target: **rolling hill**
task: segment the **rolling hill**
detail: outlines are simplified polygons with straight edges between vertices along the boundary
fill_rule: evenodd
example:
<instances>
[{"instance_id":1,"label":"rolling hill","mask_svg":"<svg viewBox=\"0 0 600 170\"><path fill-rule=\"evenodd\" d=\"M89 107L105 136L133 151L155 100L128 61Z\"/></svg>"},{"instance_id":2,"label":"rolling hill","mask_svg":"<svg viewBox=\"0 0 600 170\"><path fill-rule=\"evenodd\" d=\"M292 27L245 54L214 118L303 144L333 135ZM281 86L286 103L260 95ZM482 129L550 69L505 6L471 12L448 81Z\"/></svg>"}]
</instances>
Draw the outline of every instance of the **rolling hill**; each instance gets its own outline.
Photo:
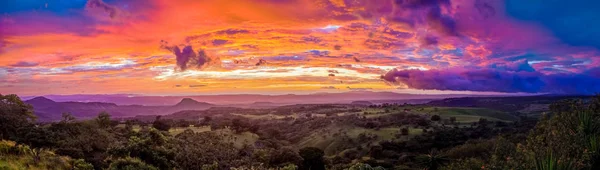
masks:
<instances>
[{"instance_id":1,"label":"rolling hill","mask_svg":"<svg viewBox=\"0 0 600 170\"><path fill-rule=\"evenodd\" d=\"M101 112L105 111L109 113L114 117L133 117L139 115L164 115L186 110L204 110L216 106L212 104L204 102L200 102L187 98L182 99L180 102L172 106L153 106L131 105L118 105L113 103L95 102L56 102L44 97L37 97L24 102L32 105L34 109L34 114L38 117L38 121L43 121L43 122L60 120L63 113L70 113L77 118L82 119L87 119L95 117Z\"/></svg>"}]
</instances>

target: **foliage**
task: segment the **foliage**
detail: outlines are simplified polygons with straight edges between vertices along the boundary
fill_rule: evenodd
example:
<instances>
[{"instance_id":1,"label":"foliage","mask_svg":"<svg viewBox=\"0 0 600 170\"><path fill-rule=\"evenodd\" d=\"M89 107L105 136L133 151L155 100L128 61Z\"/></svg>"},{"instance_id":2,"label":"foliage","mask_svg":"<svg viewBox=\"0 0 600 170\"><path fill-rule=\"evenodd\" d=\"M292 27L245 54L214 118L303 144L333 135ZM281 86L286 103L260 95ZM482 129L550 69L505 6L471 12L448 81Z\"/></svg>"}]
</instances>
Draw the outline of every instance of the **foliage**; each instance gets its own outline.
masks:
<instances>
[{"instance_id":1,"label":"foliage","mask_svg":"<svg viewBox=\"0 0 600 170\"><path fill-rule=\"evenodd\" d=\"M153 128L143 130L133 136L131 136L127 142L111 148L108 152L115 157L120 158L129 158L127 157L139 158L139 160L147 164L152 165L161 169L170 169L175 167L174 158L174 154L168 145L169 145L169 139L159 131Z\"/></svg>"},{"instance_id":2,"label":"foliage","mask_svg":"<svg viewBox=\"0 0 600 170\"><path fill-rule=\"evenodd\" d=\"M441 119L442 118L438 115L432 115L431 117L431 121L440 121Z\"/></svg>"},{"instance_id":3,"label":"foliage","mask_svg":"<svg viewBox=\"0 0 600 170\"><path fill-rule=\"evenodd\" d=\"M448 163L450 161L447 157L447 156L442 154L436 150L434 149L428 154L421 155L416 158L420 165L424 167L425 169L430 170L436 170Z\"/></svg>"},{"instance_id":4,"label":"foliage","mask_svg":"<svg viewBox=\"0 0 600 170\"><path fill-rule=\"evenodd\" d=\"M300 149L299 153L303 160L302 167L301 165L300 169L321 170L325 170L325 163L323 159L324 153L321 149L313 147L308 147Z\"/></svg>"},{"instance_id":5,"label":"foliage","mask_svg":"<svg viewBox=\"0 0 600 170\"><path fill-rule=\"evenodd\" d=\"M565 101L551 105L551 111L540 120L516 116L503 112L504 116L495 115L498 111L491 112L487 109L440 107L434 108L430 106L387 104L364 107L337 105L299 105L265 109L215 108L200 112L191 119L176 119L170 115L155 118L149 116L145 122L140 119L126 121L125 125L116 126L108 113L104 112L89 120L79 120L65 112L61 121L49 123L35 123L31 112L32 108L14 96L6 95L1 98L0 117L1 137L17 141L9 145L0 145L0 169L6 167L20 169L172 169L319 169L425 169L433 170L440 169L536 169L540 170L565 169L600 169L600 103L598 99L581 101ZM213 130L200 132L191 130L190 125L210 125ZM443 123L430 123L441 120L453 122L453 126L447 126ZM171 126L184 127L175 132L168 132ZM510 121L499 122L499 117L508 117ZM471 120L465 123L464 118L470 116ZM329 114L338 116L324 116Z\"/></svg>"},{"instance_id":6,"label":"foliage","mask_svg":"<svg viewBox=\"0 0 600 170\"><path fill-rule=\"evenodd\" d=\"M566 161L562 161L555 157L554 157L552 153L547 153L545 157L541 157L541 159L539 156L534 158L535 160L535 169L538 170L569 170L576 169L572 161L570 160Z\"/></svg>"},{"instance_id":7,"label":"foliage","mask_svg":"<svg viewBox=\"0 0 600 170\"><path fill-rule=\"evenodd\" d=\"M107 128L111 126L111 117L109 113L105 112L100 112L102 113L99 113L95 120L99 127L103 128Z\"/></svg>"},{"instance_id":8,"label":"foliage","mask_svg":"<svg viewBox=\"0 0 600 170\"><path fill-rule=\"evenodd\" d=\"M24 128L31 126L34 121L35 121L36 117L33 113L33 107L30 105L23 102L18 96L13 94L5 95L0 94L0 139L10 139L15 140L18 136L19 131Z\"/></svg>"},{"instance_id":9,"label":"foliage","mask_svg":"<svg viewBox=\"0 0 600 170\"><path fill-rule=\"evenodd\" d=\"M15 142L2 140L0 143L0 169L28 169L41 170L46 169L69 170L89 170L94 169L92 165L80 159L74 160L68 157L62 156L57 155L51 151L46 149L31 148L26 145L17 145Z\"/></svg>"},{"instance_id":10,"label":"foliage","mask_svg":"<svg viewBox=\"0 0 600 170\"><path fill-rule=\"evenodd\" d=\"M361 163L357 163L353 165L347 170L385 170L385 168L381 167L382 166L372 167L368 164Z\"/></svg>"},{"instance_id":11,"label":"foliage","mask_svg":"<svg viewBox=\"0 0 600 170\"><path fill-rule=\"evenodd\" d=\"M586 104L582 101L569 100L554 104L550 106L553 115L551 117L545 116L531 132L526 144L522 149L523 154L527 155L526 162L536 162L531 166L540 169L554 169L563 167L576 169L599 168L594 167L598 153L596 149L597 137L600 133L597 125L600 124L599 113L595 112L591 107L600 102L598 99L593 99L590 104Z\"/></svg>"},{"instance_id":12,"label":"foliage","mask_svg":"<svg viewBox=\"0 0 600 170\"><path fill-rule=\"evenodd\" d=\"M172 127L171 126L166 120L161 119L161 116L157 116L155 120L152 125L152 127L161 131L170 131L168 130Z\"/></svg>"},{"instance_id":13,"label":"foliage","mask_svg":"<svg viewBox=\"0 0 600 170\"><path fill-rule=\"evenodd\" d=\"M116 160L113 161L108 168L108 170L158 170L158 168L151 166L136 158L127 157L125 158L120 158Z\"/></svg>"},{"instance_id":14,"label":"foliage","mask_svg":"<svg viewBox=\"0 0 600 170\"><path fill-rule=\"evenodd\" d=\"M241 166L242 163L237 161L244 161L238 157L239 151L234 147L232 143L225 142L222 136L212 132L196 133L190 130L186 130L176 136L173 142L175 154L174 161L183 169L201 169L202 165L212 164L218 162L220 168L237 167Z\"/></svg>"},{"instance_id":15,"label":"foliage","mask_svg":"<svg viewBox=\"0 0 600 170\"><path fill-rule=\"evenodd\" d=\"M462 159L453 161L448 165L441 168L443 170L476 170L485 169L485 163L483 160L476 158L468 158L466 159Z\"/></svg>"}]
</instances>

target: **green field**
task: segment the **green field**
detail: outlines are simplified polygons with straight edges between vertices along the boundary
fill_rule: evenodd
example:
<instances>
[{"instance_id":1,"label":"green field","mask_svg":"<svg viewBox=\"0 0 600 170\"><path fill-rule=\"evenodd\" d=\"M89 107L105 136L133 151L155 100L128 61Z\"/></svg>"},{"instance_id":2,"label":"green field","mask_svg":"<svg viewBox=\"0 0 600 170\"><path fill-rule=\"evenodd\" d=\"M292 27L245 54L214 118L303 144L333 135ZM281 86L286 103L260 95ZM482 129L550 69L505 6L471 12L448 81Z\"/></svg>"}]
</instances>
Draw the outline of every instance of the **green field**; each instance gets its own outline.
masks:
<instances>
[{"instance_id":1,"label":"green field","mask_svg":"<svg viewBox=\"0 0 600 170\"><path fill-rule=\"evenodd\" d=\"M243 118L256 119L283 119L287 117L291 117L296 118L297 116L297 114L293 114L285 116L281 115L266 114L260 115L245 114L233 113L233 115L240 116L245 117Z\"/></svg>"},{"instance_id":2,"label":"green field","mask_svg":"<svg viewBox=\"0 0 600 170\"><path fill-rule=\"evenodd\" d=\"M393 114L404 113L404 109L410 109L409 113L413 113L435 115L440 115L444 119L448 119L451 117L455 117L457 122L462 123L470 123L479 121L480 118L484 118L491 121L503 121L508 122L517 121L519 118L516 116L500 111L491 109L481 108L459 107L421 107L410 106L406 107L398 107L394 109L389 109L386 113L384 108L367 108L363 109L363 113L359 113L368 118L372 118L384 116Z\"/></svg>"},{"instance_id":3,"label":"green field","mask_svg":"<svg viewBox=\"0 0 600 170\"><path fill-rule=\"evenodd\" d=\"M233 143L236 148L241 148L245 145L251 145L255 143L259 138L260 137L256 134L250 132L234 133L232 130L228 129L219 129L214 131L215 132L220 135L227 141Z\"/></svg>"},{"instance_id":4,"label":"green field","mask_svg":"<svg viewBox=\"0 0 600 170\"><path fill-rule=\"evenodd\" d=\"M491 121L516 121L519 119L518 117L501 111L483 108L454 107L427 107L418 112L427 113L433 115L439 115L443 118L456 117L457 122L475 122L479 120L479 118L485 118Z\"/></svg>"},{"instance_id":5,"label":"green field","mask_svg":"<svg viewBox=\"0 0 600 170\"><path fill-rule=\"evenodd\" d=\"M330 126L330 127L322 129L316 131L310 135L304 138L297 144L299 148L306 147L315 147L323 149L327 155L331 155L336 154L344 150L344 145L348 144L347 140L358 141L359 135L362 134L376 135L377 137L373 140L366 143L361 143L362 146L365 147L370 144L375 144L381 141L386 140L405 140L413 136L421 134L423 130L419 129L409 128L409 135L398 138L394 137L400 132L400 127L394 127L382 128L378 130L372 129L368 129L360 127L346 126Z\"/></svg>"},{"instance_id":6,"label":"green field","mask_svg":"<svg viewBox=\"0 0 600 170\"><path fill-rule=\"evenodd\" d=\"M202 126L200 127L183 127L185 128L179 127L174 127L168 130L171 135L176 135L183 132L188 129L189 129L197 133L211 131L211 127L209 126Z\"/></svg>"}]
</instances>

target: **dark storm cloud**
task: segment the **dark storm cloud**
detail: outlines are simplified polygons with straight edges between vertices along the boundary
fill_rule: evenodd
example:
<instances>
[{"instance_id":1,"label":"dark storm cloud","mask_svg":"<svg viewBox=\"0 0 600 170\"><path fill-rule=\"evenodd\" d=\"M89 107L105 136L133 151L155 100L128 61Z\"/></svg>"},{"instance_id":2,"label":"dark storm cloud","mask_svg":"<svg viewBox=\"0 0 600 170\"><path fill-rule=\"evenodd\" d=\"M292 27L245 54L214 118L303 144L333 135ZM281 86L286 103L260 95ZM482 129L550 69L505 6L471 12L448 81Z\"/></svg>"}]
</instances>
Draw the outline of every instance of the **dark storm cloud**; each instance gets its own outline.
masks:
<instances>
[{"instance_id":1,"label":"dark storm cloud","mask_svg":"<svg viewBox=\"0 0 600 170\"><path fill-rule=\"evenodd\" d=\"M488 68L473 68L469 69L459 68L455 68L431 70L400 70L394 69L381 76L383 80L393 83L400 83L404 84L410 88L421 89L449 90L470 91L510 92L547 93L570 94L592 94L600 92L600 77L589 73L573 74L544 74L537 71L527 64L519 63L512 65L493 65Z\"/></svg>"}]
</instances>

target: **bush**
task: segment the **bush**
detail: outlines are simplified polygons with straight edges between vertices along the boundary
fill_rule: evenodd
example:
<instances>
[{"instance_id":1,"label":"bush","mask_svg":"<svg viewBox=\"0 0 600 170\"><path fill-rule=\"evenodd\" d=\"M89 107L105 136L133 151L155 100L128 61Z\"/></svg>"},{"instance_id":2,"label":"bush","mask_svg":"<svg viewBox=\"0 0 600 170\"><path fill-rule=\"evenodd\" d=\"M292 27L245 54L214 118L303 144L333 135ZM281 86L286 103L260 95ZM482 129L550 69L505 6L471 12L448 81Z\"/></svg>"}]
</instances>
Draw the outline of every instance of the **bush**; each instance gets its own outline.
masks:
<instances>
[{"instance_id":1,"label":"bush","mask_svg":"<svg viewBox=\"0 0 600 170\"><path fill-rule=\"evenodd\" d=\"M405 136L409 135L409 129L407 128L403 128L399 131L401 131L401 135Z\"/></svg>"},{"instance_id":2,"label":"bush","mask_svg":"<svg viewBox=\"0 0 600 170\"><path fill-rule=\"evenodd\" d=\"M156 120L153 122L153 126L156 130L157 129L161 131L169 131L169 130L171 127L171 125L167 122L164 120L162 120L160 116L157 116Z\"/></svg>"},{"instance_id":3,"label":"bush","mask_svg":"<svg viewBox=\"0 0 600 170\"><path fill-rule=\"evenodd\" d=\"M147 164L136 158L126 157L128 158L124 158L118 159L112 162L109 167L108 170L158 170L158 168L152 166Z\"/></svg>"},{"instance_id":4,"label":"bush","mask_svg":"<svg viewBox=\"0 0 600 170\"><path fill-rule=\"evenodd\" d=\"M442 118L438 115L434 115L432 116L431 117L431 121L440 121L441 119Z\"/></svg>"}]
</instances>

